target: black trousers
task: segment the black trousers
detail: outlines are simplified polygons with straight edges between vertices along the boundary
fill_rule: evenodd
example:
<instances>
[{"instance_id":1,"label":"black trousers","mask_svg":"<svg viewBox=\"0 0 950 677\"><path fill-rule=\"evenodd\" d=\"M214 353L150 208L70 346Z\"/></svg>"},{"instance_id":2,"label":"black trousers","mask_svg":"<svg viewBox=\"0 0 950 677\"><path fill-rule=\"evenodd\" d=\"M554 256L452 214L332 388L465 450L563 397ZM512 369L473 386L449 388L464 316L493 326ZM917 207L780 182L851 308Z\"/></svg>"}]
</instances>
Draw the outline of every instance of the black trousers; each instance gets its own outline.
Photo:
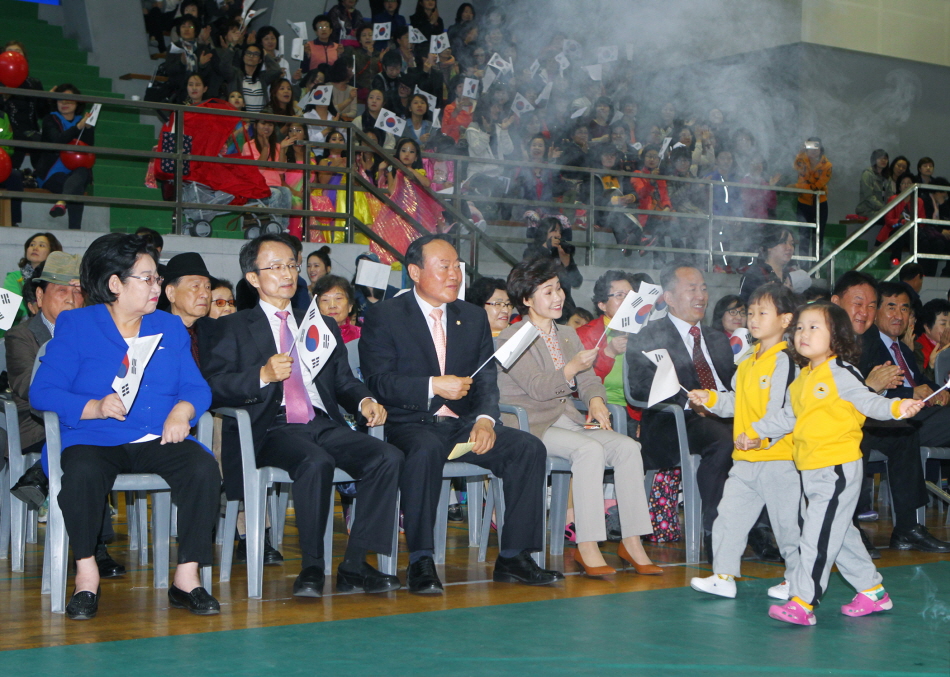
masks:
<instances>
[{"instance_id":1,"label":"black trousers","mask_svg":"<svg viewBox=\"0 0 950 677\"><path fill-rule=\"evenodd\" d=\"M434 549L433 534L444 466L454 444L468 442L473 422L455 419L444 422L426 423L387 423L387 439L406 454L400 484L404 526L409 552ZM486 468L503 480L505 504L504 525L500 550L537 551L542 548L543 498L546 476L546 452L543 443L531 434L495 424L496 442L492 449L482 455L467 453L456 460Z\"/></svg>"},{"instance_id":2,"label":"black trousers","mask_svg":"<svg viewBox=\"0 0 950 677\"><path fill-rule=\"evenodd\" d=\"M397 490L403 455L391 445L318 414L313 420L306 424L287 424L281 416L266 434L256 455L258 465L278 467L288 472L294 481L293 493L297 525L304 568L323 565L325 556L323 542L333 487L334 470L337 466L357 480L358 506L349 539L351 544L366 550L392 556L392 535L395 527Z\"/></svg>"},{"instance_id":3,"label":"black trousers","mask_svg":"<svg viewBox=\"0 0 950 677\"><path fill-rule=\"evenodd\" d=\"M196 562L201 566L213 564L213 534L219 510L221 480L217 461L195 441L187 440L180 443L162 445L160 438L148 442L109 446L73 445L63 451L61 461L63 473L61 490L58 499L75 558L81 559L94 555L103 517L103 504L119 473L155 473L170 485L172 499L178 507L178 563Z\"/></svg>"},{"instance_id":4,"label":"black trousers","mask_svg":"<svg viewBox=\"0 0 950 677\"><path fill-rule=\"evenodd\" d=\"M920 434L912 422L896 421L888 422L870 421L864 427L861 448L866 460L873 449L879 451L887 457L887 468L889 484L893 500L895 520L894 530L909 530L917 524L916 510L927 502L927 492L924 480L920 458L920 448L922 444ZM950 430L946 434L950 436Z\"/></svg>"},{"instance_id":5,"label":"black trousers","mask_svg":"<svg viewBox=\"0 0 950 677\"><path fill-rule=\"evenodd\" d=\"M703 531L709 535L712 531L712 526L718 514L718 504L722 497L724 485L732 466L733 440L733 426L731 420L727 421L700 416L694 413L687 412L686 417L687 436L691 453L699 454L702 458L697 473L697 483L702 502Z\"/></svg>"},{"instance_id":6,"label":"black trousers","mask_svg":"<svg viewBox=\"0 0 950 677\"><path fill-rule=\"evenodd\" d=\"M90 169L84 167L80 167L67 173L58 173L46 178L43 185L44 188L54 193L80 196L84 194L93 177ZM68 229L81 229L84 207L83 203L67 202Z\"/></svg>"}]
</instances>

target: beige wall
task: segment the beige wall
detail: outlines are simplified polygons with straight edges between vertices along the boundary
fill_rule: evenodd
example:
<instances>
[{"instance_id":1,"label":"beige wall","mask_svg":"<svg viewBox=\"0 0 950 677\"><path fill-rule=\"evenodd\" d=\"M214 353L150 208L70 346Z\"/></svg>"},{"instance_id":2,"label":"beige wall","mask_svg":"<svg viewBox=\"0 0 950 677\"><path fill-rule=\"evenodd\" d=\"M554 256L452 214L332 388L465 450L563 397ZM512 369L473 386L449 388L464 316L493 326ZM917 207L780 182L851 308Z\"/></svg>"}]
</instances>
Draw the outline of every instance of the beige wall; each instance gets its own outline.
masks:
<instances>
[{"instance_id":1,"label":"beige wall","mask_svg":"<svg viewBox=\"0 0 950 677\"><path fill-rule=\"evenodd\" d=\"M946 66L950 66L950 2L944 0L802 0L802 41L817 44Z\"/></svg>"}]
</instances>

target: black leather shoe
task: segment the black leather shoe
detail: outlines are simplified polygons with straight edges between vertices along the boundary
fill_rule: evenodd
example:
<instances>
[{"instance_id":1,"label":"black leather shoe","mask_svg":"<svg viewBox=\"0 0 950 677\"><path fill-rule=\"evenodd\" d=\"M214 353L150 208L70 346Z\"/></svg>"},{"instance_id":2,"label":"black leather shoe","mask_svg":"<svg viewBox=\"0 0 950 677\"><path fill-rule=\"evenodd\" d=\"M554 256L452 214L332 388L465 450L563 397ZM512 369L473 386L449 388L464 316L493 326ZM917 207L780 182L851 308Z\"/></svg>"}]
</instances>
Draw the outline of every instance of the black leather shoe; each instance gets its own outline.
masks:
<instances>
[{"instance_id":1,"label":"black leather shoe","mask_svg":"<svg viewBox=\"0 0 950 677\"><path fill-rule=\"evenodd\" d=\"M104 544L99 544L96 549L95 558L98 567L100 578L104 579L122 576L126 574L126 568L112 558Z\"/></svg>"},{"instance_id":2,"label":"black leather shoe","mask_svg":"<svg viewBox=\"0 0 950 677\"><path fill-rule=\"evenodd\" d=\"M448 522L463 522L464 518L462 508L460 504L449 505L448 512Z\"/></svg>"},{"instance_id":3,"label":"black leather shoe","mask_svg":"<svg viewBox=\"0 0 950 677\"><path fill-rule=\"evenodd\" d=\"M101 586L95 594L91 592L87 591L78 592L74 593L67 605L65 611L67 617L72 620L88 620L94 618L97 614L99 596L101 592Z\"/></svg>"},{"instance_id":4,"label":"black leather shoe","mask_svg":"<svg viewBox=\"0 0 950 677\"><path fill-rule=\"evenodd\" d=\"M323 566L310 566L303 569L296 579L293 585L293 596L318 598L322 596L325 580L325 576Z\"/></svg>"},{"instance_id":5,"label":"black leather shoe","mask_svg":"<svg viewBox=\"0 0 950 677\"><path fill-rule=\"evenodd\" d=\"M869 536L865 530L859 527L857 527L860 533L864 545L869 555L873 559L881 559L881 552L874 546Z\"/></svg>"},{"instance_id":6,"label":"black leather shoe","mask_svg":"<svg viewBox=\"0 0 950 677\"><path fill-rule=\"evenodd\" d=\"M938 553L950 553L950 543L941 541L930 534L924 525L916 525L913 529L899 532L896 529L892 534L890 541L890 547L893 549L904 550L915 550L923 552Z\"/></svg>"},{"instance_id":7,"label":"black leather shoe","mask_svg":"<svg viewBox=\"0 0 950 677\"><path fill-rule=\"evenodd\" d=\"M192 591L187 593L172 584L168 591L168 598L172 607L186 609L197 615L214 615L220 613L220 606L217 600L202 587L196 587Z\"/></svg>"},{"instance_id":8,"label":"black leather shoe","mask_svg":"<svg viewBox=\"0 0 950 677\"><path fill-rule=\"evenodd\" d=\"M433 557L424 557L413 563L410 563L407 572L407 584L409 592L415 594L443 594L443 587L437 573Z\"/></svg>"},{"instance_id":9,"label":"black leather shoe","mask_svg":"<svg viewBox=\"0 0 950 677\"><path fill-rule=\"evenodd\" d=\"M354 571L345 569L343 563L338 567L336 589L340 592L350 592L357 589L361 589L367 593L383 593L398 590L403 586L397 577L384 574L365 562L362 562L358 570Z\"/></svg>"},{"instance_id":10,"label":"black leather shoe","mask_svg":"<svg viewBox=\"0 0 950 677\"><path fill-rule=\"evenodd\" d=\"M282 563L284 558L281 553L272 546L270 539L270 527L265 530L263 554L263 562L265 565L278 564ZM247 557L247 546L246 539L242 538L238 540L234 560L237 561L246 561Z\"/></svg>"},{"instance_id":11,"label":"black leather shoe","mask_svg":"<svg viewBox=\"0 0 950 677\"><path fill-rule=\"evenodd\" d=\"M748 541L757 559L761 561L772 562L782 562L783 560L780 553L773 540L771 529L766 527L758 527L750 530Z\"/></svg>"},{"instance_id":12,"label":"black leather shoe","mask_svg":"<svg viewBox=\"0 0 950 677\"><path fill-rule=\"evenodd\" d=\"M47 498L48 492L48 480L42 469L34 466L27 470L10 490L12 494L35 510L39 510Z\"/></svg>"},{"instance_id":13,"label":"black leather shoe","mask_svg":"<svg viewBox=\"0 0 950 677\"><path fill-rule=\"evenodd\" d=\"M496 582L519 583L536 586L552 584L564 578L560 572L542 569L532 558L526 550L513 557L509 558L499 556L496 560L492 579Z\"/></svg>"}]
</instances>

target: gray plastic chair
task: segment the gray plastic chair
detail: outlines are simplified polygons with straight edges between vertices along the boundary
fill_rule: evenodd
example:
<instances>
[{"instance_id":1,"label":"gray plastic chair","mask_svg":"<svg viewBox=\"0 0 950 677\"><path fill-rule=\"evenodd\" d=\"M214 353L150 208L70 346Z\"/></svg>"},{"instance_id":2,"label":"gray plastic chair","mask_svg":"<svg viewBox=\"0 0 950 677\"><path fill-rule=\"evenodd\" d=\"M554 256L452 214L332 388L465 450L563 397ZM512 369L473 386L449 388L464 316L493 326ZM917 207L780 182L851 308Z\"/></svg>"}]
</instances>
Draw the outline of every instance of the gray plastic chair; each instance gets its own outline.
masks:
<instances>
[{"instance_id":1,"label":"gray plastic chair","mask_svg":"<svg viewBox=\"0 0 950 677\"><path fill-rule=\"evenodd\" d=\"M700 458L690 453L685 423L685 413L682 407L669 403L660 403L651 408L655 411L667 411L673 414L676 428L679 447L682 482L682 489L684 497L684 519L683 532L685 536L686 564L699 563L702 538L702 522L701 501L696 478ZM624 358L623 367L623 380L625 397L631 406L648 409L648 403L634 399L629 391L628 364ZM648 498L652 487L652 480L657 472L651 471L644 480Z\"/></svg>"},{"instance_id":2,"label":"gray plastic chair","mask_svg":"<svg viewBox=\"0 0 950 677\"><path fill-rule=\"evenodd\" d=\"M270 466L257 468L250 418L246 410L239 408L219 408L214 411L219 415L235 418L238 426L244 485L248 579L248 596L253 599L261 599L263 586L263 550L266 502L268 492L275 483L291 485L292 480L286 471ZM239 501L228 501L225 515L224 536L220 569L220 582L229 582L233 558L233 547L229 535L234 533L239 505ZM398 550L398 499L394 508L396 515L392 546L392 556L377 555L379 570L390 575L395 575ZM325 574L332 574L333 502L335 497L330 493L330 510L324 538L325 564ZM355 481L346 473L336 468L333 482L346 482ZM381 426L368 429L372 436L382 439L383 431ZM272 520L275 532L277 527Z\"/></svg>"},{"instance_id":3,"label":"gray plastic chair","mask_svg":"<svg viewBox=\"0 0 950 677\"><path fill-rule=\"evenodd\" d=\"M11 566L14 572L23 572L26 534L27 506L11 494L10 490L25 470L24 465L25 461L21 453L18 413L15 403L11 400L3 399L3 414L0 418L0 425L6 433L8 457L0 471L0 533L0 559L12 558Z\"/></svg>"},{"instance_id":4,"label":"gray plastic chair","mask_svg":"<svg viewBox=\"0 0 950 677\"><path fill-rule=\"evenodd\" d=\"M890 517L893 524L894 520L894 513L892 495L890 489L890 484L888 470L888 459L883 453L877 450L870 450L865 463L883 463L886 469L882 475L879 492L879 502L881 508L887 507L890 512Z\"/></svg>"},{"instance_id":5,"label":"gray plastic chair","mask_svg":"<svg viewBox=\"0 0 950 677\"><path fill-rule=\"evenodd\" d=\"M947 381L950 374L950 351L942 351L937 356L934 362L934 370L935 382L939 385L944 385Z\"/></svg>"},{"instance_id":6,"label":"gray plastic chair","mask_svg":"<svg viewBox=\"0 0 950 677\"><path fill-rule=\"evenodd\" d=\"M155 563L153 567L153 585L157 588L167 588L169 579L169 555L171 500L170 487L159 475L143 474L118 474L113 487L113 491L151 492L153 502L152 517L153 546L155 553ZM46 534L42 594L50 594L51 612L56 613L65 613L68 554L68 539L61 509L57 500L50 500ZM56 412L43 412L46 433L49 474L49 496L58 496L61 488L62 469L60 464L62 449L59 419ZM210 449L212 431L212 417L206 412L199 418L197 439ZM211 591L211 566L201 568L201 583L206 590ZM143 529L144 513L143 509L139 515L139 528Z\"/></svg>"},{"instance_id":7,"label":"gray plastic chair","mask_svg":"<svg viewBox=\"0 0 950 677\"><path fill-rule=\"evenodd\" d=\"M925 475L927 463L928 459L950 460L950 447L920 447L921 457L921 461ZM918 508L917 520L919 524L925 525L927 504ZM950 525L950 509L948 512L946 524ZM943 356L943 352L938 357Z\"/></svg>"}]
</instances>

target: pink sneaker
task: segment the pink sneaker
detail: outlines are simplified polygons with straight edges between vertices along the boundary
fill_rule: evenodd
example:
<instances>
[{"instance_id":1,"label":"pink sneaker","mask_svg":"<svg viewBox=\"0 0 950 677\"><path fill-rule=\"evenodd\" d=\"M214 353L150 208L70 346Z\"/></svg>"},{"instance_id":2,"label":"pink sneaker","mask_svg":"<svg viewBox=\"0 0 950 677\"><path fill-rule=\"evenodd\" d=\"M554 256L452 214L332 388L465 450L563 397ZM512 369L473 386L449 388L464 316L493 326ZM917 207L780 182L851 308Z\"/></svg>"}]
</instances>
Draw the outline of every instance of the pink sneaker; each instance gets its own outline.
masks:
<instances>
[{"instance_id":1,"label":"pink sneaker","mask_svg":"<svg viewBox=\"0 0 950 677\"><path fill-rule=\"evenodd\" d=\"M843 615L851 617L856 617L868 615L872 613L892 609L894 605L887 592L881 600L874 600L862 593L858 593L851 603L842 606L841 611Z\"/></svg>"},{"instance_id":2,"label":"pink sneaker","mask_svg":"<svg viewBox=\"0 0 950 677\"><path fill-rule=\"evenodd\" d=\"M776 605L771 606L769 610L769 616L774 619L793 624L797 624L807 626L815 626L816 620L814 613L807 610L796 602L791 601L782 606Z\"/></svg>"}]
</instances>

